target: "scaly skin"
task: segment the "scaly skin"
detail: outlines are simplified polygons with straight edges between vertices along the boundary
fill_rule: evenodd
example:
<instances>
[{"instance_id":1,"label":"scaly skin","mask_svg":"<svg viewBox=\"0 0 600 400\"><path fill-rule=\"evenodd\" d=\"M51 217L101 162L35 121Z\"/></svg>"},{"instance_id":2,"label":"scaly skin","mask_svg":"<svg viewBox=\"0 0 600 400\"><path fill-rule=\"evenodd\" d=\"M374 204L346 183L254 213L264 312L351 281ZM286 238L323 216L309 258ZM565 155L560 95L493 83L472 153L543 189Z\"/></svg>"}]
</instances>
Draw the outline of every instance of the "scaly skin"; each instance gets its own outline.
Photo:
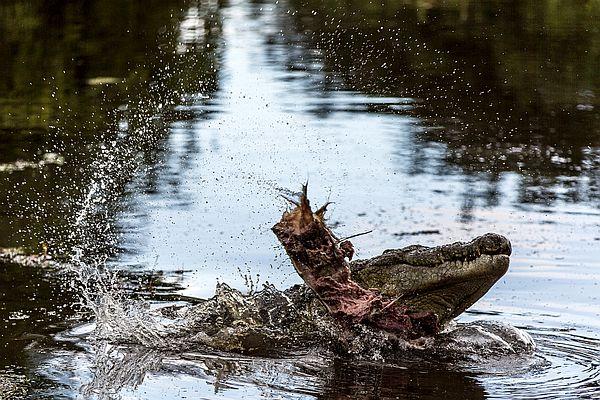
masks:
<instances>
[{"instance_id":1,"label":"scaly skin","mask_svg":"<svg viewBox=\"0 0 600 400\"><path fill-rule=\"evenodd\" d=\"M366 260L360 260L345 264L343 258L352 254L352 247L344 248L343 243L330 242L341 269L332 271L339 281L347 285L358 284L361 296L365 292L376 300L367 314L349 319L338 319L340 305L334 301L349 301L348 292L339 297L335 291L326 293L328 303L323 304L323 298L302 284L281 292L270 286L259 292L245 295L224 285L220 285L215 296L196 305L163 309L166 317L186 321L177 334L172 334L168 343L169 348L183 349L204 346L216 349L246 353L269 354L276 349L288 350L294 348L319 345L333 348L337 351L355 353L357 344L368 347L374 339L402 344L403 340L436 335L436 341L442 343L447 334L437 335L439 329L432 325L415 325L434 316L441 327L475 303L507 271L511 249L509 241L498 234L487 234L467 243L456 243L432 248L414 245L401 249L385 251L382 255ZM0 252L0 263L12 263L33 266L57 263L46 256L27 256L9 250ZM413 325L406 325L410 331L404 333L402 324L381 323L380 314L391 321L398 315ZM327 264L317 265L317 273L329 274ZM308 280L319 289L318 275ZM398 313L383 314L392 307L397 307ZM326 228L323 218L319 223Z\"/></svg>"},{"instance_id":2,"label":"scaly skin","mask_svg":"<svg viewBox=\"0 0 600 400\"><path fill-rule=\"evenodd\" d=\"M437 315L442 326L459 315L481 298L508 269L511 250L510 242L504 237L497 234L489 233L466 243L459 242L433 248L415 245L395 250L386 250L382 255L366 260L358 260L351 263L352 277L360 286L378 289L384 295L396 298L410 309L416 311L430 311Z\"/></svg>"}]
</instances>

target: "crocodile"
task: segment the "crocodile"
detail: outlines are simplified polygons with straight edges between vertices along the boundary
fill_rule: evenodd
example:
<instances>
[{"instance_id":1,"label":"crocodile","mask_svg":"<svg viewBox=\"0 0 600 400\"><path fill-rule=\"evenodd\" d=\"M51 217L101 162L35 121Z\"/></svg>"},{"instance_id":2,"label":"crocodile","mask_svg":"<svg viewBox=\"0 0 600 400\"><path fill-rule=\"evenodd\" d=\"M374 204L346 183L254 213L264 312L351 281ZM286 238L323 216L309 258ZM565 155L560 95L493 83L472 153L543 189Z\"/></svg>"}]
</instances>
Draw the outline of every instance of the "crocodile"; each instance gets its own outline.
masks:
<instances>
[{"instance_id":1,"label":"crocodile","mask_svg":"<svg viewBox=\"0 0 600 400\"><path fill-rule=\"evenodd\" d=\"M392 355L408 345L436 340L439 345L453 341L444 330L452 320L481 298L508 270L511 243L501 235L489 233L468 242L458 242L436 247L413 245L401 249L387 250L381 255L370 259L350 261L353 255L353 246L349 241L337 239L327 225L324 217L327 205L312 212L304 187L298 201L289 199L295 207L286 211L272 230L279 239L304 283L279 292L272 284L257 292L245 294L222 283L218 284L215 296L195 306L166 310L168 317L187 320L186 341L216 349L251 354L270 354L277 349L309 348L313 346L325 346L339 353L361 353L386 347Z\"/></svg>"},{"instance_id":2,"label":"crocodile","mask_svg":"<svg viewBox=\"0 0 600 400\"><path fill-rule=\"evenodd\" d=\"M167 306L154 310L163 318L174 322L168 328L142 334L134 327L123 330L108 329L109 340L117 342L136 342L151 347L164 347L176 351L204 348L251 354L271 355L275 351L288 351L300 348L325 347L338 353L360 353L387 348L387 354L397 354L408 345L435 341L439 344L452 342L446 330L453 320L483 296L508 271L511 243L501 235L489 233L467 242L458 242L436 247L413 245L399 249L387 250L374 258L351 261L354 252L352 242L338 239L327 225L325 218L326 205L313 212L308 201L305 185L298 201L290 199L295 208L284 212L281 220L274 225L273 231L282 244L304 283L282 291L267 283L261 291L245 294L223 283L218 284L215 296L208 299L195 299L194 304ZM23 256L3 251L0 261L24 264L48 263L48 257Z\"/></svg>"},{"instance_id":3,"label":"crocodile","mask_svg":"<svg viewBox=\"0 0 600 400\"><path fill-rule=\"evenodd\" d=\"M388 250L378 257L349 263L355 251L351 242L338 239L327 225L325 219L327 204L313 212L307 196L307 188L305 184L298 201L289 199L295 207L285 212L280 220L272 229L285 249L297 272L316 295L331 315L344 325L363 324L406 338L435 335L451 320L477 301L508 269L511 246L509 240L500 235L491 233L477 238L467 243L460 242L432 248L417 245L395 250Z\"/></svg>"},{"instance_id":4,"label":"crocodile","mask_svg":"<svg viewBox=\"0 0 600 400\"><path fill-rule=\"evenodd\" d=\"M445 325L479 300L508 270L511 251L511 244L505 237L494 233L487 233L467 243L459 242L436 247L413 245L400 249L386 250L382 255L366 260L357 260L350 264L353 279L361 286L376 289L385 295L397 299L407 306L411 310L424 312L429 311L436 315L441 325Z\"/></svg>"}]
</instances>

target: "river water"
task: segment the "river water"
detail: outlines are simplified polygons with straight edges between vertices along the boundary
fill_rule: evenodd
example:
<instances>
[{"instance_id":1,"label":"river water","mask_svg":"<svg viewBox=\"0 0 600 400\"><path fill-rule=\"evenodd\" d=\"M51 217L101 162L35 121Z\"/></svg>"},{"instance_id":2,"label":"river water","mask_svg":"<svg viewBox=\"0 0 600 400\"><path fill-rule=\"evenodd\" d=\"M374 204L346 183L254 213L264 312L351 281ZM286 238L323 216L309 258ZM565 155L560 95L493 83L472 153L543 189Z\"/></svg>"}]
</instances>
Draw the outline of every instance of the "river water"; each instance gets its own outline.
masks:
<instances>
[{"instance_id":1,"label":"river water","mask_svg":"<svg viewBox=\"0 0 600 400\"><path fill-rule=\"evenodd\" d=\"M485 297L458 319L463 322L482 319L506 322L530 334L538 346L533 356L448 363L411 359L393 364L327 358L313 352L269 358L242 357L234 354L163 353L155 349L109 344L93 338L94 321L79 303L83 288L70 269L1 267L2 365L0 387L8 398L268 398L536 398L600 398L600 119L598 97L600 81L600 2L570 4L549 1L405 2L378 5L364 1L193 2L172 0L141 7L117 2L44 2L9 1L0 6L2 59L0 149L0 246L40 251L45 245L53 255L89 269L116 271L125 296L151 308L193 297L212 297L217 281L245 290L270 282L282 289L300 281L270 230L286 206L280 194L308 181L312 202L333 201L328 220L341 236L374 230L353 240L359 258L410 244L438 245L494 231L509 237L513 245L510 270Z\"/></svg>"}]
</instances>

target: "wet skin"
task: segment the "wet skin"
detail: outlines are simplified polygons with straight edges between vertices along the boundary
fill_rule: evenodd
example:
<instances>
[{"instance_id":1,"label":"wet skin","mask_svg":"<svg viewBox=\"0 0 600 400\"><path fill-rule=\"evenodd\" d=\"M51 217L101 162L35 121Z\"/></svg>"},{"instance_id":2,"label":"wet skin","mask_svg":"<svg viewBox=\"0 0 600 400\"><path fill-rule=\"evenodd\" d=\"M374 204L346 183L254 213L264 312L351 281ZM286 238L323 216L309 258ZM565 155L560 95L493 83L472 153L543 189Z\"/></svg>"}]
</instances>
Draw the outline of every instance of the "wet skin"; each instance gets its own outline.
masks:
<instances>
[{"instance_id":1,"label":"wet skin","mask_svg":"<svg viewBox=\"0 0 600 400\"><path fill-rule=\"evenodd\" d=\"M376 289L386 296L394 297L414 311L430 311L437 315L442 326L459 315L481 298L508 270L511 247L509 240L498 234L489 233L466 243L459 242L437 247L429 247L414 245L399 249L385 251L382 255L366 260L357 260L351 264L352 278L363 287Z\"/></svg>"}]
</instances>

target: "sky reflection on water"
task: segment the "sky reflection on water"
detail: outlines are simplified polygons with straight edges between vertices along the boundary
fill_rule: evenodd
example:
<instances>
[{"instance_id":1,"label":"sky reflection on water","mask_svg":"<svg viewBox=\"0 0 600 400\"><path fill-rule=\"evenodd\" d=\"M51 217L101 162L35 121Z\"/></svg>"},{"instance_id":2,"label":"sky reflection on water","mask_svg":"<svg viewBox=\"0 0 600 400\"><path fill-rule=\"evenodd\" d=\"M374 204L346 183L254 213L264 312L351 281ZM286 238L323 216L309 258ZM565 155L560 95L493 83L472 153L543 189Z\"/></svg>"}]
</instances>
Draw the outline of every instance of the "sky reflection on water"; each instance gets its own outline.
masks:
<instances>
[{"instance_id":1,"label":"sky reflection on water","mask_svg":"<svg viewBox=\"0 0 600 400\"><path fill-rule=\"evenodd\" d=\"M180 294L202 297L212 296L217 279L243 288L248 278L284 287L299 281L269 229L285 207L279 189L297 190L308 178L313 202L335 201L329 218L342 236L373 229L374 233L355 239L359 258L374 255L385 249L415 243L440 244L494 231L509 236L515 248L510 272L461 319L498 318L533 332L541 345L540 367L522 374L424 367L413 374L392 366L369 372L370 367L328 366L326 377L312 371L300 391L313 391L316 398L388 396L413 392L434 396L458 385L457 398L512 397L534 382L542 387L533 396L558 392L564 398L597 393L598 365L584 369L600 352L598 287L600 280L600 126L598 110L598 2L590 1L581 9L527 1L500 10L507 2L409 2L384 7L355 3L326 4L294 1L276 3L195 3L181 9L177 1L160 6L133 25L118 25L117 32L147 32L139 41L93 33L81 39L68 30L51 31L50 38L61 37L65 53L49 53L67 64L48 71L48 52L29 54L25 34L7 32L5 41L22 51L16 59L30 60L29 67L17 74L17 61L0 63L12 80L0 95L2 113L16 116L2 121L1 162L33 158L43 150L61 148L68 155L64 168L21 172L0 177L7 195L0 246L37 245L42 239L57 238L70 228L65 218L101 142L136 130L136 123L157 119L163 124L157 140L144 149L142 167L133 178L126 177L107 213L120 240L111 265L138 273L157 271L147 288L171 282ZM165 363L129 396L171 395L213 378L194 378L196 371ZM280 395L293 399L292 390L277 392L285 373L273 378L276 384L260 387L285 361L257 373L261 377L253 382L243 373L219 393L224 396ZM87 353L75 352L79 366L61 377L73 353L49 353L51 381L61 381L70 397L76 381L88 376ZM82 18L73 10L45 14L31 34L36 37L47 26L81 28L92 11L83 6ZM132 113L156 99L166 99L164 113ZM124 78L126 83L95 87L90 79L104 76ZM4 20L23 11L18 0L2 8ZM113 63L98 64L112 48L120 48ZM178 54L175 62L154 63L166 54ZM45 207L30 212L30 195ZM187 68L173 75L166 68L173 64ZM51 78L57 90L49 90L40 77ZM53 182L60 188L62 202L55 202ZM133 92L148 83L148 97ZM99 21L104 28L112 5ZM19 349L13 362L25 364ZM430 235L409 235L421 231L440 231ZM176 29L164 29L169 18ZM25 91L28 80L38 83ZM420 371L430 377L419 381ZM153 86L162 77L167 83ZM23 181L24 189L13 191Z\"/></svg>"}]
</instances>

